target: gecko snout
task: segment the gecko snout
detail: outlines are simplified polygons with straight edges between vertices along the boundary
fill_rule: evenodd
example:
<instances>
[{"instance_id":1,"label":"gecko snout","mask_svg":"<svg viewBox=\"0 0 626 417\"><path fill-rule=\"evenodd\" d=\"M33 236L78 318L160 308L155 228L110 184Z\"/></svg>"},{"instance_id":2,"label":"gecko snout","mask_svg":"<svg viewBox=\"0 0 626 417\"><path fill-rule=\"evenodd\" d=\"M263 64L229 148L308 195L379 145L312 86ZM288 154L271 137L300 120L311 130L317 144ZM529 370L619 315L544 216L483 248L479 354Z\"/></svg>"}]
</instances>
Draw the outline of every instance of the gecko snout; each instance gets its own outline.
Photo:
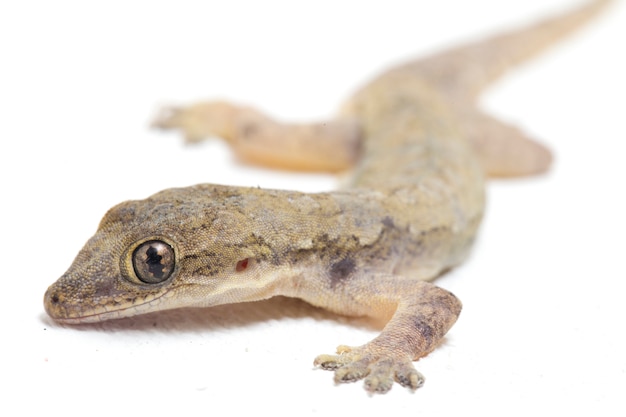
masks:
<instances>
[{"instance_id":1,"label":"gecko snout","mask_svg":"<svg viewBox=\"0 0 626 417\"><path fill-rule=\"evenodd\" d=\"M61 309L62 311L61 302L62 296L57 290L54 284L49 287L45 293L44 298L44 308L47 314L54 319L62 318Z\"/></svg>"}]
</instances>

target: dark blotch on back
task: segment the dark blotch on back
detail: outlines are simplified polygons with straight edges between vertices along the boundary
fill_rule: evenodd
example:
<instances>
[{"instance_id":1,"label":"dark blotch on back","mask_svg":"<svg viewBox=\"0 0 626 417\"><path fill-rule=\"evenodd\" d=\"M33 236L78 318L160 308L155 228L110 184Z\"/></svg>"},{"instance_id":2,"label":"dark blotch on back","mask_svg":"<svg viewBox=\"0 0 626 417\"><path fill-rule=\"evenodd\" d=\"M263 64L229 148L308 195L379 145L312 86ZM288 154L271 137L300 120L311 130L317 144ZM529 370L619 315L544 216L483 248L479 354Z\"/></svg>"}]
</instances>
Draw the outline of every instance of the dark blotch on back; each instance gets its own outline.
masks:
<instances>
[{"instance_id":1,"label":"dark blotch on back","mask_svg":"<svg viewBox=\"0 0 626 417\"><path fill-rule=\"evenodd\" d=\"M395 228L395 224L393 218L389 217L391 216L387 216L382 219L382 223L385 227L390 228Z\"/></svg>"},{"instance_id":2,"label":"dark blotch on back","mask_svg":"<svg viewBox=\"0 0 626 417\"><path fill-rule=\"evenodd\" d=\"M331 265L330 272L330 283L331 287L334 287L342 281L349 277L356 268L355 262L350 258L345 258Z\"/></svg>"}]
</instances>

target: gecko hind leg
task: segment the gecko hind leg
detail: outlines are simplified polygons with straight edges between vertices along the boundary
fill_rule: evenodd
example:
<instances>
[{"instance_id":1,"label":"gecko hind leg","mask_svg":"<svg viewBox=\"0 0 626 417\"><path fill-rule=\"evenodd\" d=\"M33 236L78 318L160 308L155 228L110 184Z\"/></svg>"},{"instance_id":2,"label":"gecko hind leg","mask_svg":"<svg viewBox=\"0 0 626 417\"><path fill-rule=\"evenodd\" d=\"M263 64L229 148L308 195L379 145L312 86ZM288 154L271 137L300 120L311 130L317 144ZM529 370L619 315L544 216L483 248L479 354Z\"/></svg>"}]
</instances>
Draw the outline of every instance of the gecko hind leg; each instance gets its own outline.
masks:
<instances>
[{"instance_id":1,"label":"gecko hind leg","mask_svg":"<svg viewBox=\"0 0 626 417\"><path fill-rule=\"evenodd\" d=\"M163 109L153 123L154 127L165 129L177 129L181 131L187 142L197 142L216 136L225 139L231 146L238 158L245 162L274 168L305 171L338 172L351 167L359 157L361 140L358 122L348 119L337 119L322 123L300 124L291 124L278 122L251 108L224 102L216 101L199 103L186 107Z\"/></svg>"},{"instance_id":2,"label":"gecko hind leg","mask_svg":"<svg viewBox=\"0 0 626 417\"><path fill-rule=\"evenodd\" d=\"M548 170L552 162L553 157L549 149L529 137L519 129L478 111L465 111L461 117L463 129L465 134L481 162L487 176L492 177L510 177L527 176L541 174Z\"/></svg>"}]
</instances>

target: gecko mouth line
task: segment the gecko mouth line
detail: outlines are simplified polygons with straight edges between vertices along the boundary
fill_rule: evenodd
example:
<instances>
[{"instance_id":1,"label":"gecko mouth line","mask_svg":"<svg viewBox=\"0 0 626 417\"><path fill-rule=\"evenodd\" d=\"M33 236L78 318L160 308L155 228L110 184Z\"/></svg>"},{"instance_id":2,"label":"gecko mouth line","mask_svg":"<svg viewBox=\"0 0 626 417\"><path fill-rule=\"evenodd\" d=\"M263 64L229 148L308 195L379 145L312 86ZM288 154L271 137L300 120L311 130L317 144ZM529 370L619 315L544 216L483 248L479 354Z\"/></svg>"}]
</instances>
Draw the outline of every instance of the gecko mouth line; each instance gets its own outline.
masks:
<instances>
[{"instance_id":1,"label":"gecko mouth line","mask_svg":"<svg viewBox=\"0 0 626 417\"><path fill-rule=\"evenodd\" d=\"M125 306L121 305L117 305L115 309L105 310L100 312L95 309L85 309L78 313L79 315L70 317L67 306L60 305L58 299L55 302L55 296L51 295L47 292L44 298L44 303L45 309L49 316L59 323L66 324L70 324L95 323L112 319L124 318L133 316L142 313L142 307L146 308L157 303L163 297L169 293L169 290L149 300L145 300L140 303ZM150 311L154 311L152 308ZM102 308L105 309L104 305ZM61 314L57 313L64 312Z\"/></svg>"}]
</instances>

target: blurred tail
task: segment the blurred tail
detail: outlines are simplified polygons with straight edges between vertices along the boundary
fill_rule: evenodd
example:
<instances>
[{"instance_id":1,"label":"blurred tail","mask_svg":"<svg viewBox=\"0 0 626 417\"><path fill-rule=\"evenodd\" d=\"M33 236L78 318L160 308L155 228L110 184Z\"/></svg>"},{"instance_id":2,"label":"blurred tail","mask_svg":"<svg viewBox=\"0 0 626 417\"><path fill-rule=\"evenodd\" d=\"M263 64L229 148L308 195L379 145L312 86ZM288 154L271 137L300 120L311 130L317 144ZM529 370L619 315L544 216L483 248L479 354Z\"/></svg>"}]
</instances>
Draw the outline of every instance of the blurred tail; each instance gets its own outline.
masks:
<instances>
[{"instance_id":1,"label":"blurred tail","mask_svg":"<svg viewBox=\"0 0 626 417\"><path fill-rule=\"evenodd\" d=\"M530 58L573 31L588 21L613 0L593 0L579 8L553 18L548 19L522 29L449 50L408 64L443 90L460 99L474 99L484 87L504 73L508 69Z\"/></svg>"},{"instance_id":2,"label":"blurred tail","mask_svg":"<svg viewBox=\"0 0 626 417\"><path fill-rule=\"evenodd\" d=\"M548 170L552 161L552 154L546 147L527 136L520 130L485 114L475 107L474 103L478 94L491 82L503 74L508 69L537 54L588 21L609 4L612 0L593 0L577 9L519 30L449 50L408 64L405 69L418 73L445 94L449 95L449 101L457 111L457 115L466 137L472 145L481 161L487 175L493 177L512 177L539 174Z\"/></svg>"}]
</instances>

